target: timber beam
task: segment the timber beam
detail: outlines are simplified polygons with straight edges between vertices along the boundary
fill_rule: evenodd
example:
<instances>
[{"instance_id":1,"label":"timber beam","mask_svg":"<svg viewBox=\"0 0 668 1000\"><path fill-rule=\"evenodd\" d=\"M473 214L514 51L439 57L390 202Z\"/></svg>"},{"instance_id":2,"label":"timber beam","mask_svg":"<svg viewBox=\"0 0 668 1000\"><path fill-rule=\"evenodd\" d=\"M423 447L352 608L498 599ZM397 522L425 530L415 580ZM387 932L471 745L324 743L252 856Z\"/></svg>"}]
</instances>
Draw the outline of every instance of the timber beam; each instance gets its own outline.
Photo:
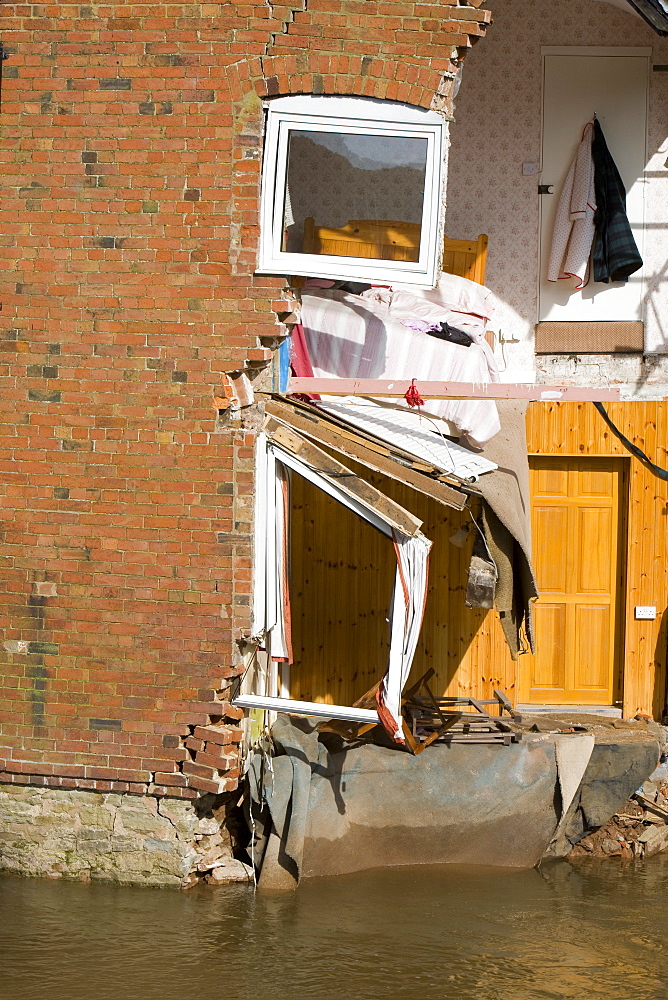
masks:
<instances>
[{"instance_id":1,"label":"timber beam","mask_svg":"<svg viewBox=\"0 0 668 1000\"><path fill-rule=\"evenodd\" d=\"M415 388L423 399L518 399L543 402L583 402L588 401L611 402L620 401L620 390L616 388L606 388L507 383L479 383L422 381L415 379ZM411 380L350 379L342 378L307 378L291 377L286 392L314 395L390 397L403 398L411 385Z\"/></svg>"}]
</instances>

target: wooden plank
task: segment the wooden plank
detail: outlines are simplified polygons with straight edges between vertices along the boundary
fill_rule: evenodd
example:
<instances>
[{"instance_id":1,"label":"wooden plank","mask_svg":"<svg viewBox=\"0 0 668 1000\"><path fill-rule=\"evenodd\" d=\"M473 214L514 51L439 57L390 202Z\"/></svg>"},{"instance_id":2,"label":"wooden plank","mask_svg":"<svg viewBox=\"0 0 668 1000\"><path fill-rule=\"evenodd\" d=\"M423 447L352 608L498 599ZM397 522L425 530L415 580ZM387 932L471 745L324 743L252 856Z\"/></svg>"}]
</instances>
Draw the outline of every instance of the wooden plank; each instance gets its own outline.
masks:
<instances>
[{"instance_id":1,"label":"wooden plank","mask_svg":"<svg viewBox=\"0 0 668 1000\"><path fill-rule=\"evenodd\" d=\"M531 459L531 484L535 565L541 597L536 607L537 648L536 657L526 657L522 663L522 702L530 704L612 704L614 670L620 651L615 641L621 561L618 556L620 515L618 493L624 465L620 460L601 456L536 456Z\"/></svg>"},{"instance_id":2,"label":"wooden plank","mask_svg":"<svg viewBox=\"0 0 668 1000\"><path fill-rule=\"evenodd\" d=\"M668 604L668 560L664 557L668 547L668 484L659 479L628 453L619 440L611 433L592 405L573 403L534 403L527 409L528 454L553 455L615 456L625 459L625 472L622 492L623 522L620 537L622 548L622 599L618 639L623 670L614 698L623 700L623 715L630 718L640 710L660 719L665 705L666 663L666 616L663 610ZM664 400L617 402L607 407L610 417L626 436L645 451L657 465L668 467L668 404ZM635 620L634 606L649 604L657 606L656 620Z\"/></svg>"},{"instance_id":3,"label":"wooden plank","mask_svg":"<svg viewBox=\"0 0 668 1000\"><path fill-rule=\"evenodd\" d=\"M300 458L326 477L334 477L336 486L375 511L386 521L405 534L413 537L419 533L422 521L364 480L358 477L335 459L273 416L269 415L265 421L264 430L272 440Z\"/></svg>"},{"instance_id":4,"label":"wooden plank","mask_svg":"<svg viewBox=\"0 0 668 1000\"><path fill-rule=\"evenodd\" d=\"M300 476L293 476L290 493L291 512L290 577L294 660L290 674L290 696L302 700L376 709L375 703L358 705L353 704L385 674L388 662L390 630L387 622L396 575L396 556L391 539Z\"/></svg>"},{"instance_id":5,"label":"wooden plank","mask_svg":"<svg viewBox=\"0 0 668 1000\"><path fill-rule=\"evenodd\" d=\"M468 500L468 495L440 481L432 479L418 472L399 464L386 455L381 455L365 445L355 440L353 434L349 437L342 437L337 430L328 428L325 422L306 419L286 404L271 401L266 404L267 411L271 414L276 414L303 434L373 470L404 484L442 504L457 510L463 510Z\"/></svg>"},{"instance_id":6,"label":"wooden plank","mask_svg":"<svg viewBox=\"0 0 668 1000\"><path fill-rule=\"evenodd\" d=\"M620 390L591 387L561 386L534 384L442 382L424 380L416 383L419 394L426 399L524 399L532 401L593 401L610 402L620 400ZM289 379L287 393L321 394L342 396L355 395L403 398L411 384L411 380L350 379L340 378L294 378Z\"/></svg>"},{"instance_id":7,"label":"wooden plank","mask_svg":"<svg viewBox=\"0 0 668 1000\"><path fill-rule=\"evenodd\" d=\"M360 443L367 448L417 471L423 472L440 480L449 482L458 487L463 480L452 473L445 473L438 467L393 444L384 442L363 428L353 426L337 415L294 399L282 400L274 396L266 405L266 410L302 430L315 424L319 424L346 439ZM306 422L299 426L290 419L295 412Z\"/></svg>"},{"instance_id":8,"label":"wooden plank","mask_svg":"<svg viewBox=\"0 0 668 1000\"><path fill-rule=\"evenodd\" d=\"M390 540L347 511L337 518L332 512L335 501L296 476L290 500L294 509L291 564L294 663L291 673L291 695L308 700L350 705L371 688L386 668L388 633L386 621L396 563ZM517 700L515 693L516 664L511 657L496 613L465 606L466 579L473 533L462 549L451 544L448 539L470 520L468 511L457 510L373 469L374 461L364 453L359 464L351 457L350 469L369 480L385 495L408 507L425 521L422 530L433 541L429 569L429 595L421 634L405 695L427 671L433 694L491 699L495 688L506 691L512 703ZM405 472L388 461L396 476ZM317 432L319 425L308 424Z\"/></svg>"}]
</instances>

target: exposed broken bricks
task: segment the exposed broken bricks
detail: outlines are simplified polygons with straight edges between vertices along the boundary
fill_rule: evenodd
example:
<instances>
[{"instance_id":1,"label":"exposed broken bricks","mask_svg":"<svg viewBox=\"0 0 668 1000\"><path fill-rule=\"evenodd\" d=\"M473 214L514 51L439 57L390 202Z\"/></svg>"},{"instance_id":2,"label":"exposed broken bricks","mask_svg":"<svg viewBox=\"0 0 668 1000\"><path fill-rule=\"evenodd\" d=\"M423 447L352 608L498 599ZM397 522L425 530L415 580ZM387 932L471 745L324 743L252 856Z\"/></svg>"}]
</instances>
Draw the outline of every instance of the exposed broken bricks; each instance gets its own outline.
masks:
<instances>
[{"instance_id":1,"label":"exposed broken bricks","mask_svg":"<svg viewBox=\"0 0 668 1000\"><path fill-rule=\"evenodd\" d=\"M191 736L186 738L183 745L190 757L181 763L181 775L190 787L200 791L215 794L237 790L240 773L240 745L242 737L242 729L235 724L243 715L243 711L227 703L222 703L223 719L235 720L233 722L223 721L205 726L195 726Z\"/></svg>"}]
</instances>

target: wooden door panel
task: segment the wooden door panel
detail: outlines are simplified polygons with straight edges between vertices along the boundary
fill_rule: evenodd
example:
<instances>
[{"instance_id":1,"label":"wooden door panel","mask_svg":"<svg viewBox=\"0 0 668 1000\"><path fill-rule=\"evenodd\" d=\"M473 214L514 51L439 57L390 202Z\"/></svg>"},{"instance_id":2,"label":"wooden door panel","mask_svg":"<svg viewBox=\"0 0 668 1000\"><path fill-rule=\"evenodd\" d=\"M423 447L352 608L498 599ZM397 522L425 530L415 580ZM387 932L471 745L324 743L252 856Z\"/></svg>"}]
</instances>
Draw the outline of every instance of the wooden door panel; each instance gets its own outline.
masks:
<instances>
[{"instance_id":1,"label":"wooden door panel","mask_svg":"<svg viewBox=\"0 0 668 1000\"><path fill-rule=\"evenodd\" d=\"M541 506L535 508L533 522L533 550L542 552L540 586L541 592L547 594L565 594L567 587L567 572L568 568L564 545L568 532L568 509L564 506Z\"/></svg>"},{"instance_id":2,"label":"wooden door panel","mask_svg":"<svg viewBox=\"0 0 668 1000\"><path fill-rule=\"evenodd\" d=\"M597 605L580 605L575 607L575 646L573 690L583 692L592 691L599 699L602 692L607 692L609 684L609 672L611 636L611 619L609 607Z\"/></svg>"},{"instance_id":3,"label":"wooden door panel","mask_svg":"<svg viewBox=\"0 0 668 1000\"><path fill-rule=\"evenodd\" d=\"M531 459L533 556L541 597L535 607L536 654L522 657L520 672L520 700L534 704L612 704L618 656L615 639L620 603L621 524L620 489L623 459L538 456Z\"/></svg>"},{"instance_id":4,"label":"wooden door panel","mask_svg":"<svg viewBox=\"0 0 668 1000\"><path fill-rule=\"evenodd\" d=\"M615 534L613 520L613 511L610 507L604 508L581 507L577 510L578 536L577 567L575 577L575 584L578 593L605 594L609 599L612 580L611 554L614 550L615 542Z\"/></svg>"},{"instance_id":5,"label":"wooden door panel","mask_svg":"<svg viewBox=\"0 0 668 1000\"><path fill-rule=\"evenodd\" d=\"M532 492L537 496L564 497L568 496L568 470L556 468L547 460L536 459L536 463L532 471Z\"/></svg>"},{"instance_id":6,"label":"wooden door panel","mask_svg":"<svg viewBox=\"0 0 668 1000\"><path fill-rule=\"evenodd\" d=\"M613 497L615 490L615 472L609 469L598 469L590 467L584 467L575 471L573 494L580 498L598 498L609 500Z\"/></svg>"},{"instance_id":7,"label":"wooden door panel","mask_svg":"<svg viewBox=\"0 0 668 1000\"><path fill-rule=\"evenodd\" d=\"M538 644L536 656L531 658L531 671L530 686L532 690L539 689L543 691L563 691L565 687L565 662L567 609L565 604L541 604L536 606L535 622L537 634L545 639Z\"/></svg>"}]
</instances>

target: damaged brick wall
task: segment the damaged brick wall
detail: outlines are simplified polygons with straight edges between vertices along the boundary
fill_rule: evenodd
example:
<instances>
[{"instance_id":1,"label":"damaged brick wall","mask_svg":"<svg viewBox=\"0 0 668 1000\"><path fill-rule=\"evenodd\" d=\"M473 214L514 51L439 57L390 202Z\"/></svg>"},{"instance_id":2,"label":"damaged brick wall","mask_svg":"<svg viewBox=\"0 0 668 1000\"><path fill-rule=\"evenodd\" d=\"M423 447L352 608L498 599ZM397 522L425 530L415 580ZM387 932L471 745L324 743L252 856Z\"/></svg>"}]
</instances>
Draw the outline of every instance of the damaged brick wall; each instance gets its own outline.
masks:
<instances>
[{"instance_id":1,"label":"damaged brick wall","mask_svg":"<svg viewBox=\"0 0 668 1000\"><path fill-rule=\"evenodd\" d=\"M256 276L263 97L290 93L359 94L447 110L458 63L491 16L474 5L357 0L303 0L299 3L4 3L0 9L0 35L9 58L3 63L2 114L5 185L1 215L0 336L5 376L2 400L2 488L4 495L3 656L0 720L0 781L186 797L237 784L234 762L198 744L195 727L234 727L225 699L230 678L240 672L238 642L249 629L252 564L253 445L260 416L251 389L270 385L269 362L295 304L283 278Z\"/></svg>"}]
</instances>

